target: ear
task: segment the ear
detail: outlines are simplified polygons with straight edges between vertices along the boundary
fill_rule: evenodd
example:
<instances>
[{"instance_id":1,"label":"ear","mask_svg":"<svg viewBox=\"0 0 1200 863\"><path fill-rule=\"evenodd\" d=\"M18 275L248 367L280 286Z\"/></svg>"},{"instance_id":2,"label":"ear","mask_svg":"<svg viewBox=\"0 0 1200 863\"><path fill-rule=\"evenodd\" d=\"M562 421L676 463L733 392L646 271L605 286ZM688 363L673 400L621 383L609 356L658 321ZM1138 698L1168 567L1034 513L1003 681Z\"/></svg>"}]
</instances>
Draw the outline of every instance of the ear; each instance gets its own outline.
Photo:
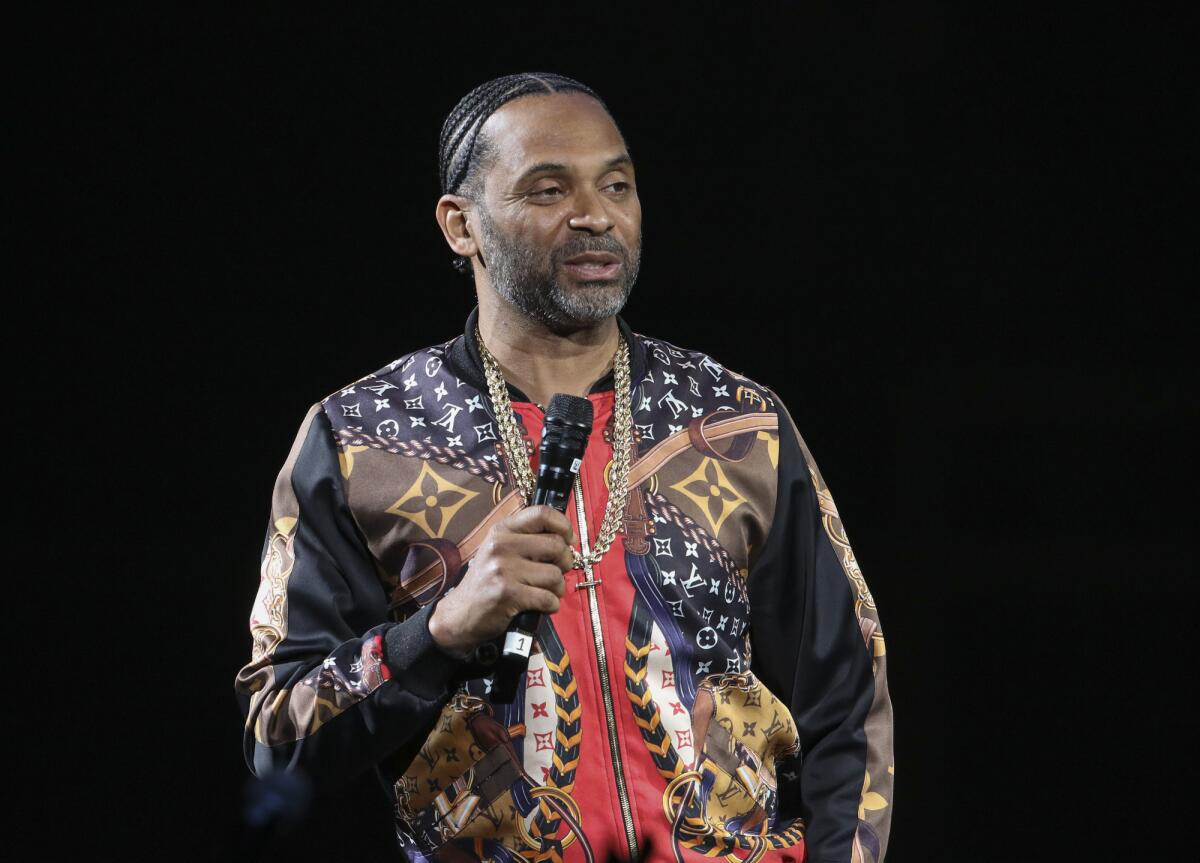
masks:
<instances>
[{"instance_id":1,"label":"ear","mask_svg":"<svg viewBox=\"0 0 1200 863\"><path fill-rule=\"evenodd\" d=\"M469 259L476 255L479 249L473 230L473 225L468 219L468 209L471 204L470 200L462 196L446 194L439 199L436 206L435 217L451 250L457 254Z\"/></svg>"}]
</instances>

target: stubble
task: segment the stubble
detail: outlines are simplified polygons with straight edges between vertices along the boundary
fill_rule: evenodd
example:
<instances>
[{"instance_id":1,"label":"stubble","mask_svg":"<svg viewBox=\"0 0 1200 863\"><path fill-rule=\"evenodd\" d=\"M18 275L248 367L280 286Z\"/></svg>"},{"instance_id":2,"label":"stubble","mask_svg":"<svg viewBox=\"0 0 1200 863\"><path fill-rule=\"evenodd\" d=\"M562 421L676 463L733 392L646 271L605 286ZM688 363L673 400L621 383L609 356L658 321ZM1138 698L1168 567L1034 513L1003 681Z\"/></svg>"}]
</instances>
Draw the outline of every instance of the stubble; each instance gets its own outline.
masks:
<instances>
[{"instance_id":1,"label":"stubble","mask_svg":"<svg viewBox=\"0 0 1200 863\"><path fill-rule=\"evenodd\" d=\"M602 321L616 315L625 305L635 282L640 264L641 248L640 236L635 248L628 250L611 234L596 236L581 234L550 254L549 260L541 259L533 247L498 230L483 208L477 208L482 226L481 244L492 285L500 296L523 312L526 316L555 330L564 330ZM562 261L587 251L608 252L620 258L622 264L619 279L602 281L566 282L565 275L559 276Z\"/></svg>"}]
</instances>

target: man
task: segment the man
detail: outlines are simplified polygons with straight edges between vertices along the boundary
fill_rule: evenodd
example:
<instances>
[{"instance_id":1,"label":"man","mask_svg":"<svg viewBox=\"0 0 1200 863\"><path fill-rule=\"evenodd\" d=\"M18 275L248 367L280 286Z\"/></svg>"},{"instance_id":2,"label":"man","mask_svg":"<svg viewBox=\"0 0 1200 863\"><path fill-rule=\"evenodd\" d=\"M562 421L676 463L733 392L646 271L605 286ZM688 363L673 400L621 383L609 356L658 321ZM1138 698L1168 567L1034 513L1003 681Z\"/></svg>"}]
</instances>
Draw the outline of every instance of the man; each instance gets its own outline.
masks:
<instances>
[{"instance_id":1,"label":"man","mask_svg":"<svg viewBox=\"0 0 1200 863\"><path fill-rule=\"evenodd\" d=\"M277 482L251 627L255 649L236 684L247 716L246 756L255 773L292 768L331 783L374 767L395 796L397 835L410 860L574 860L653 859L883 860L892 790L891 720L878 615L821 475L778 395L703 354L633 332L619 314L635 281L641 252L640 207L630 152L601 99L583 84L555 75L513 75L486 83L463 99L444 125L441 142L443 195L435 212L446 241L475 281L478 303L460 336L404 356L312 406ZM528 503L546 403L555 392L591 400L595 420L567 514ZM490 676L511 617L526 608L543 612L535 649L512 704L492 702Z\"/></svg>"}]
</instances>

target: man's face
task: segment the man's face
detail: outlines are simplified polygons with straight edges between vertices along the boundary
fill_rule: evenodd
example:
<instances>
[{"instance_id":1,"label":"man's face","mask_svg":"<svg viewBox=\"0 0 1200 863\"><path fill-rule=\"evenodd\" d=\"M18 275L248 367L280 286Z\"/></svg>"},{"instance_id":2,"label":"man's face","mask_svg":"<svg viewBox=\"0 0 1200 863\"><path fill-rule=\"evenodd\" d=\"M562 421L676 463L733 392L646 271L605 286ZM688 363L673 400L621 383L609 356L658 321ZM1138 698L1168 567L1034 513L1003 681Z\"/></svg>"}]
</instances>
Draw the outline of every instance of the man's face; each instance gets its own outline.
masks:
<instances>
[{"instance_id":1,"label":"man's face","mask_svg":"<svg viewBox=\"0 0 1200 863\"><path fill-rule=\"evenodd\" d=\"M485 270L496 292L531 318L560 331L610 318L624 306L638 274L641 244L641 214L632 165L619 132L600 104L582 93L563 93L522 97L507 104L489 118L483 130L492 148L492 161L485 179L483 200L474 208Z\"/></svg>"}]
</instances>

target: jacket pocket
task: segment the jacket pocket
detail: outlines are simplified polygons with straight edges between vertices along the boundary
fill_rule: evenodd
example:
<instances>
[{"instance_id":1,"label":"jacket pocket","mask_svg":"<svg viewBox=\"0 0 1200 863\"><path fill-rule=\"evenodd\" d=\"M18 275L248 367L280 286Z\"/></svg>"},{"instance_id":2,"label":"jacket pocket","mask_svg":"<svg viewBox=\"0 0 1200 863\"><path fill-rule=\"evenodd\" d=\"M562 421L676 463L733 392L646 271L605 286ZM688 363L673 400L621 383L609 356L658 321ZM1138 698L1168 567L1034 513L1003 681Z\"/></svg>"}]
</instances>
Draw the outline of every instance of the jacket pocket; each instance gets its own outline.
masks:
<instances>
[{"instance_id":1,"label":"jacket pocket","mask_svg":"<svg viewBox=\"0 0 1200 863\"><path fill-rule=\"evenodd\" d=\"M460 692L447 704L436 727L402 777L395 784L397 826L402 836L417 846L423 856L443 861L474 860L495 854L498 846L523 855L543 854L551 846L565 848L578 839L588 845L580 827L581 814L575 801L558 789L536 786L525 772L507 729L493 718L491 707L484 700ZM565 837L555 838L565 828Z\"/></svg>"},{"instance_id":2,"label":"jacket pocket","mask_svg":"<svg viewBox=\"0 0 1200 863\"><path fill-rule=\"evenodd\" d=\"M798 820L771 828L777 811L776 763L799 752L798 736L789 710L751 673L711 674L700 681L692 712L693 737L699 748L693 769L675 778L668 790L678 860L682 860L681 847L707 855L734 854L748 863L758 860L767 850L788 848L802 842L804 824Z\"/></svg>"}]
</instances>

